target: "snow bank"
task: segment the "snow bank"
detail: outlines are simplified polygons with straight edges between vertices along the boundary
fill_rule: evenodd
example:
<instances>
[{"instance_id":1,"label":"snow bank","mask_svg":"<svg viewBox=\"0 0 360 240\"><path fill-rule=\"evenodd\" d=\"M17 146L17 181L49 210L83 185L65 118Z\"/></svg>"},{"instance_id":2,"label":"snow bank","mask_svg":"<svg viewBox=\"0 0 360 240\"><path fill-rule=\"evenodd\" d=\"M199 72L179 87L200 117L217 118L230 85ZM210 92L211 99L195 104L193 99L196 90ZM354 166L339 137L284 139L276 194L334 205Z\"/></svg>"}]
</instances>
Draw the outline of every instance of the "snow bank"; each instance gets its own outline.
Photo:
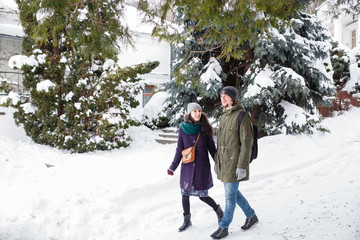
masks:
<instances>
[{"instance_id":1,"label":"snow bank","mask_svg":"<svg viewBox=\"0 0 360 240\"><path fill-rule=\"evenodd\" d=\"M161 113L163 109L166 105L166 103L165 101L168 96L169 95L165 92L161 91L162 92L157 92L157 93L153 95L149 101L140 112L140 115L146 116L150 121L157 118ZM140 118L138 119L141 119L141 116L139 116Z\"/></svg>"},{"instance_id":2,"label":"snow bank","mask_svg":"<svg viewBox=\"0 0 360 240\"><path fill-rule=\"evenodd\" d=\"M5 138L12 141L26 142L30 142L31 141L29 137L27 137L25 132L23 128L21 127L17 127L13 118L13 114L15 111L15 109L11 108L0 107L0 112L4 112L6 114L4 115L0 115L0 136L1 138Z\"/></svg>"},{"instance_id":3,"label":"snow bank","mask_svg":"<svg viewBox=\"0 0 360 240\"><path fill-rule=\"evenodd\" d=\"M179 234L176 229L182 224L182 212L178 169L173 177L166 175L166 170L170 164L174 155L176 144L162 145L154 141L159 132L143 127L131 127L128 132L134 141L129 148L105 152L96 152L84 154L73 154L33 143L14 124L10 117L12 110L1 108L7 115L0 117L0 132L0 239L9 240L21 239L26 240L75 240L82 239L93 240L104 239L108 240L159 239L187 240L208 239L211 233L217 229L217 220L215 212L197 198L191 198L192 228ZM337 117L325 119L322 124L329 129L331 133L316 132L312 135L279 135L259 139L259 156L251 165L250 181L240 183L240 188L258 215L260 222L255 228L245 232L239 229L246 219L240 209L236 210L228 239L258 240L301 239L310 239L355 240L360 239L360 180L358 172L360 168L360 109L354 109ZM224 208L224 192L222 183L214 178L214 185L209 194Z\"/></svg>"}]
</instances>

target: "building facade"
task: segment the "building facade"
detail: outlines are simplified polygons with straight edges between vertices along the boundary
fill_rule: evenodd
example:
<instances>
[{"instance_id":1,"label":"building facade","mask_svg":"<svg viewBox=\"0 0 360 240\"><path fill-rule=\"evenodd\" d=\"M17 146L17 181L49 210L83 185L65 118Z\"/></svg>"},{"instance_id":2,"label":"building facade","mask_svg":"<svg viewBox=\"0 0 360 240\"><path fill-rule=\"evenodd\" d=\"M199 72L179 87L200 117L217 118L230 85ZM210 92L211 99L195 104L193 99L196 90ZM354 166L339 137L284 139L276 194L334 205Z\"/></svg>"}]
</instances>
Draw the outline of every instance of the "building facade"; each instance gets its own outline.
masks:
<instances>
[{"instance_id":1,"label":"building facade","mask_svg":"<svg viewBox=\"0 0 360 240\"><path fill-rule=\"evenodd\" d=\"M328 5L328 1L327 0L317 8L317 16L325 25L330 32L333 38L341 44L347 48L352 49L359 46L360 42L360 25L359 16L355 16L345 14L345 13L341 14L338 18L334 18L327 13L329 9Z\"/></svg>"},{"instance_id":2,"label":"building facade","mask_svg":"<svg viewBox=\"0 0 360 240\"><path fill-rule=\"evenodd\" d=\"M11 82L11 86L13 91L19 92L23 92L22 81L22 74L21 70L15 70L9 67L8 63L10 56L21 54L22 44L22 39L23 33L16 8L14 10L14 6L7 7L6 5L2 6L0 4L0 78L5 78Z\"/></svg>"}]
</instances>

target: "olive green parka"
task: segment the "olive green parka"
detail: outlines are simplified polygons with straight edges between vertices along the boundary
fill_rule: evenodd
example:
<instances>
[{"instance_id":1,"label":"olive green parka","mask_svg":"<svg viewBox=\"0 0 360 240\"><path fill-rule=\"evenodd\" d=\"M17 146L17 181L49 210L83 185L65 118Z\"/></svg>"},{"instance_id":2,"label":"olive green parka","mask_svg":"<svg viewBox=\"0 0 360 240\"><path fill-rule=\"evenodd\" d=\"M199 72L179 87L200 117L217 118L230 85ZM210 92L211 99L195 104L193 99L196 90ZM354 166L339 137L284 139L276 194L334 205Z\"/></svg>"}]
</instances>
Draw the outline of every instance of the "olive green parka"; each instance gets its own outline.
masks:
<instances>
[{"instance_id":1,"label":"olive green parka","mask_svg":"<svg viewBox=\"0 0 360 240\"><path fill-rule=\"evenodd\" d=\"M253 129L251 120L248 114L244 114L241 124L239 129L238 119L239 113L245 108L238 101L231 109L225 110L221 117L217 133L217 151L215 159L217 178L223 182L230 182L245 181L249 179L249 164L252 150L253 140ZM240 180L236 180L236 169L238 168L245 169L247 172L246 177ZM241 140L241 144L239 140L239 136Z\"/></svg>"}]
</instances>

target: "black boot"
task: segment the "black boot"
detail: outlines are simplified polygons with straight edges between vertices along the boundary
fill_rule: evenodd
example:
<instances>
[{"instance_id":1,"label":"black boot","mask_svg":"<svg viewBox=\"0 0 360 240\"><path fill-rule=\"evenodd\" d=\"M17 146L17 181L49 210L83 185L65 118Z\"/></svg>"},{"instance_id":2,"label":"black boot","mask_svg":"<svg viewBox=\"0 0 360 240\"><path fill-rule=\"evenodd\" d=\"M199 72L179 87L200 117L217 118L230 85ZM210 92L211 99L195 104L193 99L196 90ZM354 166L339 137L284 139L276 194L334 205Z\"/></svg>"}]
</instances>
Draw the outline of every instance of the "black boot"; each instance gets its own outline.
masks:
<instances>
[{"instance_id":1,"label":"black boot","mask_svg":"<svg viewBox=\"0 0 360 240\"><path fill-rule=\"evenodd\" d=\"M225 228L224 229L219 227L211 236L213 239L221 239L227 236L228 234L228 230L229 229Z\"/></svg>"},{"instance_id":2,"label":"black boot","mask_svg":"<svg viewBox=\"0 0 360 240\"><path fill-rule=\"evenodd\" d=\"M218 222L219 224L224 214L222 209L221 209L220 205L216 205L218 206L216 210L215 211L218 218Z\"/></svg>"},{"instance_id":3,"label":"black boot","mask_svg":"<svg viewBox=\"0 0 360 240\"><path fill-rule=\"evenodd\" d=\"M182 226L177 230L180 232L185 231L186 229L192 225L190 218L191 220L191 214L187 214L189 215L184 215L184 222Z\"/></svg>"},{"instance_id":4,"label":"black boot","mask_svg":"<svg viewBox=\"0 0 360 240\"><path fill-rule=\"evenodd\" d=\"M251 228L259 222L257 217L255 214L254 216L248 219L246 219L245 224L241 227L243 230L247 230Z\"/></svg>"}]
</instances>

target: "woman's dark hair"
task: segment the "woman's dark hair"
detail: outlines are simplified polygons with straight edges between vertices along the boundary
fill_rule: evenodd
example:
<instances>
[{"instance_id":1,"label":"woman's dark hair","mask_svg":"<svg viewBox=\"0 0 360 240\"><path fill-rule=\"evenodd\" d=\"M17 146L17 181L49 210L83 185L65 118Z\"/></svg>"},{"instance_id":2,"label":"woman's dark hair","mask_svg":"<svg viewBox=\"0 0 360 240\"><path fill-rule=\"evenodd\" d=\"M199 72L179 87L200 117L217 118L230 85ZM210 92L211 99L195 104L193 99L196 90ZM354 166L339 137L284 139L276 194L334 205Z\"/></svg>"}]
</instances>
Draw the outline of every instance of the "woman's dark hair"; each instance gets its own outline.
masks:
<instances>
[{"instance_id":1,"label":"woman's dark hair","mask_svg":"<svg viewBox=\"0 0 360 240\"><path fill-rule=\"evenodd\" d=\"M212 127L210 123L206 114L202 112L201 115L200 122L203 128L204 128L205 134L209 136L213 136L214 134L213 128ZM184 121L186 122L195 123L195 121L191 116L190 114L186 114L184 117Z\"/></svg>"}]
</instances>

